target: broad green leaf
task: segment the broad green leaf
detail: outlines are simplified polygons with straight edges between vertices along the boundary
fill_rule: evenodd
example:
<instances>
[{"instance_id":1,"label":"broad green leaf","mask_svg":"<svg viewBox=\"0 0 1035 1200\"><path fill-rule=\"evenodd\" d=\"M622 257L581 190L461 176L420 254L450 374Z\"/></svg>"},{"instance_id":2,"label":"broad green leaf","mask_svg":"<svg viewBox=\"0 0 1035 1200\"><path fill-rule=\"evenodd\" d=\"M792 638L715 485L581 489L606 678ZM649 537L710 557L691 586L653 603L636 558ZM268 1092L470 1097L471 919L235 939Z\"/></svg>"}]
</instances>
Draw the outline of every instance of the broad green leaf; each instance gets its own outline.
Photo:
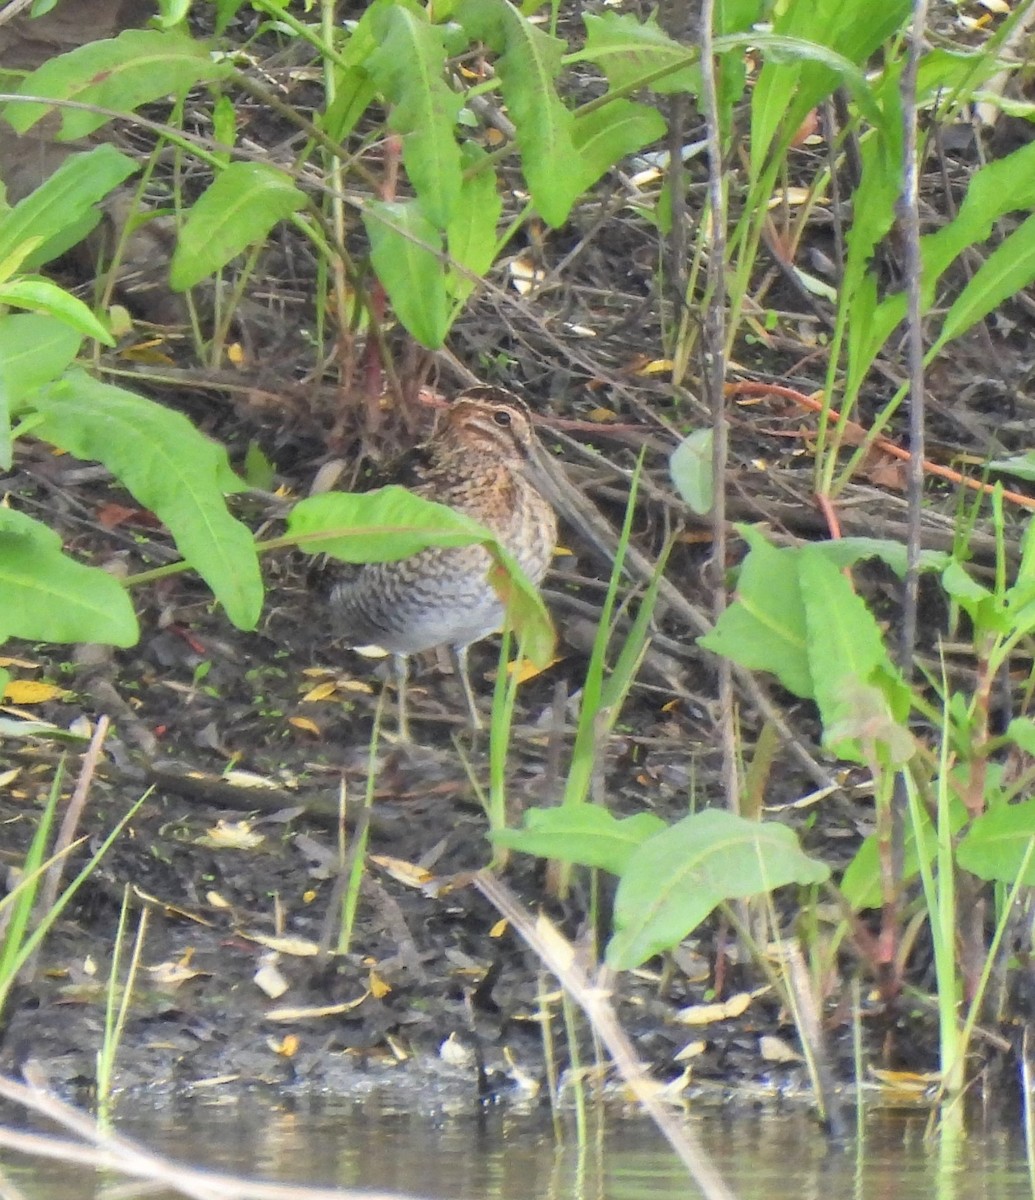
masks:
<instances>
[{"instance_id":1,"label":"broad green leaf","mask_svg":"<svg viewBox=\"0 0 1035 1200\"><path fill-rule=\"evenodd\" d=\"M0 262L10 262L21 246L28 246L19 264L31 269L56 257L80 241L100 221L101 211L94 206L137 169L137 163L106 143L86 153L69 156L49 178L0 218Z\"/></svg>"},{"instance_id":2,"label":"broad green leaf","mask_svg":"<svg viewBox=\"0 0 1035 1200\"><path fill-rule=\"evenodd\" d=\"M998 804L975 819L958 846L957 859L961 867L984 880L1012 884L1018 879L1023 886L1035 887L1035 800L1025 800L1015 804Z\"/></svg>"},{"instance_id":3,"label":"broad green leaf","mask_svg":"<svg viewBox=\"0 0 1035 1200\"><path fill-rule=\"evenodd\" d=\"M907 571L907 548L903 543L889 539L864 537L847 537L810 544L814 549L830 562L839 567L849 567L860 561L877 558L882 561L902 579ZM951 557L948 552L922 551L919 565L921 570L943 570L948 564Z\"/></svg>"},{"instance_id":4,"label":"broad green leaf","mask_svg":"<svg viewBox=\"0 0 1035 1200\"><path fill-rule=\"evenodd\" d=\"M317 115L317 123L331 138L340 143L344 143L376 96L377 90L368 73L359 65L337 70L335 95L333 101L323 113Z\"/></svg>"},{"instance_id":5,"label":"broad green leaf","mask_svg":"<svg viewBox=\"0 0 1035 1200\"><path fill-rule=\"evenodd\" d=\"M661 94L684 91L695 95L700 88L700 73L696 63L699 58L699 49L686 47L668 36L653 17L641 23L634 15L609 12L598 15L585 13L583 17L587 36L584 50L565 59L570 63L586 60L595 63L604 73L612 90L628 91L646 86Z\"/></svg>"},{"instance_id":6,"label":"broad green leaf","mask_svg":"<svg viewBox=\"0 0 1035 1200\"><path fill-rule=\"evenodd\" d=\"M840 890L853 911L880 908L883 902L879 848L877 835L870 835L864 840L846 870L839 886ZM906 885L913 881L919 873L921 859L925 865L934 861L938 846L936 830L928 814L922 810L919 814L921 825L921 845L918 850L914 821L907 821L904 832L904 853L901 884ZM954 837L967 823L969 818L965 806L954 794L949 803L949 831Z\"/></svg>"},{"instance_id":7,"label":"broad green leaf","mask_svg":"<svg viewBox=\"0 0 1035 1200\"><path fill-rule=\"evenodd\" d=\"M840 757L867 762L857 743L862 740L886 744L893 762L911 757L912 744L891 717L881 692L870 684L877 667L894 676L894 670L876 620L841 571L811 544L798 551L799 588L805 607L808 657L815 698L823 718L825 744Z\"/></svg>"},{"instance_id":8,"label":"broad green leaf","mask_svg":"<svg viewBox=\"0 0 1035 1200\"><path fill-rule=\"evenodd\" d=\"M16 510L0 507L0 641L12 636L35 641L62 643L92 642L122 646L134 645L139 635L137 621L126 592L113 575L101 569L83 564L63 554L60 536L45 525Z\"/></svg>"},{"instance_id":9,"label":"broad green leaf","mask_svg":"<svg viewBox=\"0 0 1035 1200\"><path fill-rule=\"evenodd\" d=\"M607 950L607 962L618 969L631 969L657 953L677 945L723 901L757 895L793 883L804 886L823 882L830 876L827 865L804 854L793 831L781 824L753 822L724 810L709 809L691 815L644 842L631 856L615 896L614 933Z\"/></svg>"},{"instance_id":10,"label":"broad green leaf","mask_svg":"<svg viewBox=\"0 0 1035 1200\"><path fill-rule=\"evenodd\" d=\"M654 814L645 812L621 819L615 817L606 808L591 804L565 804L550 808L537 808L526 811L524 828L498 830L492 836L493 844L532 855L606 870L615 875L622 874L633 853L644 841L666 829L665 823Z\"/></svg>"},{"instance_id":11,"label":"broad green leaf","mask_svg":"<svg viewBox=\"0 0 1035 1200\"><path fill-rule=\"evenodd\" d=\"M460 195L461 181L460 151L456 138L456 122L464 97L445 83L445 52L442 29L430 24L425 14L413 12L402 6L389 9L379 30L380 46L363 64L380 91L393 103L388 126L403 137L403 159L408 177L421 202L424 215L440 229L445 230L453 216Z\"/></svg>"},{"instance_id":12,"label":"broad green leaf","mask_svg":"<svg viewBox=\"0 0 1035 1200\"><path fill-rule=\"evenodd\" d=\"M451 269L447 280L450 296L459 304L470 295L477 283L467 273L480 278L486 274L494 259L498 248L497 225L503 208L494 171L487 165L465 176L459 200L447 231L447 246L451 263L466 270ZM485 161L488 155L472 142L464 146L464 167L468 168Z\"/></svg>"},{"instance_id":13,"label":"broad green leaf","mask_svg":"<svg viewBox=\"0 0 1035 1200\"><path fill-rule=\"evenodd\" d=\"M255 628L261 608L263 591L253 536L246 526L229 515L224 496L243 487L230 468L223 448L198 432L184 416L117 387L100 383L74 369L65 379L33 397L31 407L42 419L33 429L34 434L83 459L102 461L141 504L154 512L168 528L183 556L208 584L234 624L243 629Z\"/></svg>"},{"instance_id":14,"label":"broad green leaf","mask_svg":"<svg viewBox=\"0 0 1035 1200\"><path fill-rule=\"evenodd\" d=\"M702 429L690 433L672 452L669 462L669 473L677 490L693 512L703 515L710 511L714 503L713 449L714 439L712 429Z\"/></svg>"},{"instance_id":15,"label":"broad green leaf","mask_svg":"<svg viewBox=\"0 0 1035 1200\"><path fill-rule=\"evenodd\" d=\"M344 143L377 94L377 89L365 68L365 63L377 50L380 40L379 33L385 15L404 5L410 11L420 12L420 6L413 0L373 0L364 7L340 54L341 63L333 66L334 99L324 114L316 116L319 124L336 141Z\"/></svg>"},{"instance_id":16,"label":"broad green leaf","mask_svg":"<svg viewBox=\"0 0 1035 1200\"><path fill-rule=\"evenodd\" d=\"M17 410L21 401L41 386L58 378L74 360L83 338L65 323L52 317L32 314L9 314L0 317L0 386L8 399L12 412Z\"/></svg>"},{"instance_id":17,"label":"broad green leaf","mask_svg":"<svg viewBox=\"0 0 1035 1200\"><path fill-rule=\"evenodd\" d=\"M449 312L441 232L426 218L418 201L393 202L373 201L364 206L363 219L370 243L372 264L392 303L396 316L416 339L431 350L441 347L449 327Z\"/></svg>"},{"instance_id":18,"label":"broad green leaf","mask_svg":"<svg viewBox=\"0 0 1035 1200\"><path fill-rule=\"evenodd\" d=\"M625 100L616 100L603 107L577 117L572 132L573 141L579 158L572 168L582 191L586 191L618 162L664 136L666 128L665 121L657 110Z\"/></svg>"},{"instance_id":19,"label":"broad green leaf","mask_svg":"<svg viewBox=\"0 0 1035 1200\"><path fill-rule=\"evenodd\" d=\"M1007 473L1019 479L1029 482L1035 481L1035 452L1030 451L1023 454L997 459L987 463L988 470Z\"/></svg>"},{"instance_id":20,"label":"broad green leaf","mask_svg":"<svg viewBox=\"0 0 1035 1200\"><path fill-rule=\"evenodd\" d=\"M84 336L92 337L106 345L114 345L114 339L105 327L82 302L48 280L34 277L27 277L12 280L0 285L0 303L50 315Z\"/></svg>"},{"instance_id":21,"label":"broad green leaf","mask_svg":"<svg viewBox=\"0 0 1035 1200\"><path fill-rule=\"evenodd\" d=\"M4 377L0 369L0 471L6 472L10 470L13 462L13 444L11 422L11 403Z\"/></svg>"},{"instance_id":22,"label":"broad green leaf","mask_svg":"<svg viewBox=\"0 0 1035 1200\"><path fill-rule=\"evenodd\" d=\"M772 547L758 531L748 526L739 526L738 530L752 548L741 568L735 599L720 617L713 631L698 639L698 644L751 669L768 671L777 675L784 687L798 696L812 698L814 691L808 656L805 610L799 584L796 549Z\"/></svg>"},{"instance_id":23,"label":"broad green leaf","mask_svg":"<svg viewBox=\"0 0 1035 1200\"><path fill-rule=\"evenodd\" d=\"M175 291L183 291L216 272L249 246L263 240L276 223L305 206L306 197L281 170L262 163L234 162L221 172L193 206L180 232L172 260L170 282Z\"/></svg>"},{"instance_id":24,"label":"broad green leaf","mask_svg":"<svg viewBox=\"0 0 1035 1200\"><path fill-rule=\"evenodd\" d=\"M1011 720L1006 731L1006 736L1017 744L1027 755L1035 755L1035 720L1028 717L1018 717Z\"/></svg>"},{"instance_id":25,"label":"broad green leaf","mask_svg":"<svg viewBox=\"0 0 1035 1200\"><path fill-rule=\"evenodd\" d=\"M401 487L392 486L365 493L327 493L305 499L294 506L288 518L288 533L299 538L299 547L309 553L326 554L350 563L393 561L410 556L430 547L452 547L481 543L492 558L486 576L500 596L515 635L523 641L524 653L538 665L545 665L552 657L555 640L552 625L539 592L492 532L461 512L425 499Z\"/></svg>"},{"instance_id":26,"label":"broad green leaf","mask_svg":"<svg viewBox=\"0 0 1035 1200\"><path fill-rule=\"evenodd\" d=\"M90 42L63 55L52 57L25 78L18 90L22 96L71 101L127 114L141 105L170 96L183 96L191 86L224 78L233 70L230 64L214 62L207 46L176 30L129 30L112 39ZM72 140L89 135L112 118L93 111L62 108L59 140ZM53 104L13 101L4 106L3 115L17 132L24 133L52 110Z\"/></svg>"},{"instance_id":27,"label":"broad green leaf","mask_svg":"<svg viewBox=\"0 0 1035 1200\"><path fill-rule=\"evenodd\" d=\"M961 563L954 559L948 563L941 576L942 586L948 596L956 601L981 631L997 630L1004 633L1011 629L1011 618L1002 602L994 593L971 577Z\"/></svg>"}]
</instances>

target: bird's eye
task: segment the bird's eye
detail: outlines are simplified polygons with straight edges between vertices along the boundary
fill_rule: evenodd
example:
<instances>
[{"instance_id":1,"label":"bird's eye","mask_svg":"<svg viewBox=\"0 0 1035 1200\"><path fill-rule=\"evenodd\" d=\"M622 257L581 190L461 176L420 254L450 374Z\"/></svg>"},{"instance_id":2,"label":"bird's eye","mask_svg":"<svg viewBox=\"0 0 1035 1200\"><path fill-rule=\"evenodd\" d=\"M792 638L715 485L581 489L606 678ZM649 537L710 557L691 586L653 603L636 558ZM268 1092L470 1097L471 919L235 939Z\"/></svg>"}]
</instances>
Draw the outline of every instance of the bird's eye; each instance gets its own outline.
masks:
<instances>
[{"instance_id":1,"label":"bird's eye","mask_svg":"<svg viewBox=\"0 0 1035 1200\"><path fill-rule=\"evenodd\" d=\"M494 411L493 416L494 423L501 427L505 428L510 426L512 422L512 417L509 411L503 409Z\"/></svg>"}]
</instances>

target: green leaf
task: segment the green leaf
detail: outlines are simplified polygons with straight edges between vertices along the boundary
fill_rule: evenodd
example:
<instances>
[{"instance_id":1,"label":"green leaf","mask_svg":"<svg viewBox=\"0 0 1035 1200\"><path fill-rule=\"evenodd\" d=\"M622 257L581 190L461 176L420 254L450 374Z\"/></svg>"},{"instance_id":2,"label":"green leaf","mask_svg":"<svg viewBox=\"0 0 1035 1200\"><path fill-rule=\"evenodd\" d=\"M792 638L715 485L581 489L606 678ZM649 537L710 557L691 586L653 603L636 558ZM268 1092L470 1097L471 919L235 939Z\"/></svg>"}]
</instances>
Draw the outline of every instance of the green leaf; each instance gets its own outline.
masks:
<instances>
[{"instance_id":1,"label":"green leaf","mask_svg":"<svg viewBox=\"0 0 1035 1200\"><path fill-rule=\"evenodd\" d=\"M950 308L935 345L927 352L926 358L929 362L951 340L962 335L996 308L1000 303L1024 289L1035 279L1035 215L1028 218L988 255Z\"/></svg>"},{"instance_id":2,"label":"green leaf","mask_svg":"<svg viewBox=\"0 0 1035 1200\"><path fill-rule=\"evenodd\" d=\"M883 742L892 754L892 761L908 760L913 750L911 739L899 737L899 726L891 717L881 692L870 685L877 667L890 677L896 674L875 619L843 573L811 544L799 550L798 565L800 591L805 605L809 668L824 727L824 743L840 757L867 762L859 747L859 741Z\"/></svg>"},{"instance_id":3,"label":"green leaf","mask_svg":"<svg viewBox=\"0 0 1035 1200\"><path fill-rule=\"evenodd\" d=\"M0 218L0 262L31 269L53 259L80 241L100 220L101 212L94 206L137 169L137 163L106 143L86 153L70 156L43 183Z\"/></svg>"},{"instance_id":4,"label":"green leaf","mask_svg":"<svg viewBox=\"0 0 1035 1200\"><path fill-rule=\"evenodd\" d=\"M1006 736L1028 755L1035 755L1035 720L1029 717L1018 717L1011 720L1006 731Z\"/></svg>"},{"instance_id":5,"label":"green leaf","mask_svg":"<svg viewBox=\"0 0 1035 1200\"><path fill-rule=\"evenodd\" d=\"M665 121L657 110L626 100L615 100L603 107L577 117L572 132L573 142L579 157L579 165L572 164L582 193L587 190L618 162L664 136L666 129Z\"/></svg>"},{"instance_id":6,"label":"green leaf","mask_svg":"<svg viewBox=\"0 0 1035 1200\"><path fill-rule=\"evenodd\" d=\"M8 314L0 317L0 383L14 412L23 399L45 384L59 377L74 360L82 341L81 336L66 324L52 317L30 314Z\"/></svg>"},{"instance_id":7,"label":"green leaf","mask_svg":"<svg viewBox=\"0 0 1035 1200\"><path fill-rule=\"evenodd\" d=\"M231 64L213 62L207 46L176 30L130 30L113 39L90 42L65 54L51 58L26 77L18 89L19 95L71 101L128 114L143 104L168 97L184 95L189 88L201 82L211 82L227 77L232 70ZM112 118L89 110L62 108L59 140L73 140L89 135ZM54 109L52 104L13 101L4 106L4 116L16 131L22 134Z\"/></svg>"},{"instance_id":8,"label":"green leaf","mask_svg":"<svg viewBox=\"0 0 1035 1200\"><path fill-rule=\"evenodd\" d=\"M426 218L418 201L393 202L371 201L363 209L363 219L371 247L371 260L378 277L385 288L398 319L417 340L430 349L441 348L450 324L441 232Z\"/></svg>"},{"instance_id":9,"label":"green leaf","mask_svg":"<svg viewBox=\"0 0 1035 1200\"><path fill-rule=\"evenodd\" d=\"M497 226L502 210L502 199L499 194L495 172L487 165L466 176L461 187L460 197L447 231L447 243L451 267L447 280L448 291L455 303L462 303L473 291L477 281L466 273L482 278L492 264L498 248ZM464 167L472 167L488 159L487 153L473 143L464 146ZM454 267L466 268L464 273Z\"/></svg>"},{"instance_id":10,"label":"green leaf","mask_svg":"<svg viewBox=\"0 0 1035 1200\"><path fill-rule=\"evenodd\" d=\"M415 495L402 487L392 486L361 494L333 492L310 497L295 505L288 518L288 531L307 553L320 553L352 563L395 561L431 547L452 547L481 543L492 558L486 578L499 594L511 628L523 644L524 653L541 667L552 659L555 641L552 623L538 591L493 533L465 514Z\"/></svg>"},{"instance_id":11,"label":"green leaf","mask_svg":"<svg viewBox=\"0 0 1035 1200\"><path fill-rule=\"evenodd\" d=\"M812 698L814 691L808 655L805 611L799 584L797 565L798 550L790 548L777 549L768 543L762 534L748 526L739 526L739 531L751 548L741 568L735 600L720 617L713 631L698 639L698 644L751 669L768 671L777 675L784 687L798 696Z\"/></svg>"},{"instance_id":12,"label":"green leaf","mask_svg":"<svg viewBox=\"0 0 1035 1200\"><path fill-rule=\"evenodd\" d=\"M793 831L778 823L759 823L716 808L692 814L643 843L632 856L622 876L615 900L615 931L607 950L607 963L618 969L631 969L657 953L677 945L723 901L761 894L791 883L806 885L821 883L829 877L828 866L804 854Z\"/></svg>"},{"instance_id":13,"label":"green leaf","mask_svg":"<svg viewBox=\"0 0 1035 1200\"><path fill-rule=\"evenodd\" d=\"M609 12L599 15L583 13L586 32L585 49L567 59L568 63L586 60L597 64L604 73L612 90L630 91L645 86L661 94L684 92L696 94L700 85L700 73L696 63L700 51L685 47L668 36L653 17L641 23L634 15Z\"/></svg>"},{"instance_id":14,"label":"green leaf","mask_svg":"<svg viewBox=\"0 0 1035 1200\"><path fill-rule=\"evenodd\" d=\"M632 855L644 841L668 828L655 814L644 812L620 820L600 806L589 804L566 804L551 808L537 808L526 811L524 828L498 830L492 836L493 844L532 855L606 870L615 875L622 874Z\"/></svg>"},{"instance_id":15,"label":"green leaf","mask_svg":"<svg viewBox=\"0 0 1035 1200\"><path fill-rule=\"evenodd\" d=\"M902 579L907 571L907 548L903 543L889 539L864 537L846 537L810 544L813 548L827 560L840 568L849 567L860 561L877 558L882 561ZM951 554L941 551L921 551L919 566L921 570L942 571L951 560Z\"/></svg>"},{"instance_id":16,"label":"green leaf","mask_svg":"<svg viewBox=\"0 0 1035 1200\"><path fill-rule=\"evenodd\" d=\"M1030 451L1023 454L997 459L987 463L988 470L1007 473L1017 478L1028 482L1035 481L1035 452Z\"/></svg>"},{"instance_id":17,"label":"green leaf","mask_svg":"<svg viewBox=\"0 0 1035 1200\"><path fill-rule=\"evenodd\" d=\"M24 277L0 285L0 303L51 315L84 336L92 337L106 345L114 345L114 339L105 327L82 302L48 280L34 277Z\"/></svg>"},{"instance_id":18,"label":"green leaf","mask_svg":"<svg viewBox=\"0 0 1035 1200\"><path fill-rule=\"evenodd\" d=\"M703 515L709 512L714 504L713 449L714 439L712 429L702 429L690 433L672 452L669 462L669 472L676 489L694 513Z\"/></svg>"},{"instance_id":19,"label":"green leaf","mask_svg":"<svg viewBox=\"0 0 1035 1200\"><path fill-rule=\"evenodd\" d=\"M571 169L578 157L573 138L574 119L557 94L555 81L560 72L564 43L539 29L509 3L488 4L467 2L460 6L459 19L472 36L504 50L495 65L509 113L514 124L524 172L536 209L547 223L557 228L564 222L583 187L578 172Z\"/></svg>"},{"instance_id":20,"label":"green leaf","mask_svg":"<svg viewBox=\"0 0 1035 1200\"><path fill-rule=\"evenodd\" d=\"M139 635L136 618L125 590L109 572L77 562L62 552L60 535L34 519L15 510L0 507L0 641L12 636L35 641L62 643L92 642L124 646L134 645Z\"/></svg>"},{"instance_id":21,"label":"green leaf","mask_svg":"<svg viewBox=\"0 0 1035 1200\"><path fill-rule=\"evenodd\" d=\"M1017 880L1027 888L1035 885L1035 800L1026 800L1016 804L998 804L975 819L958 846L957 859L960 866L983 880L1012 884Z\"/></svg>"},{"instance_id":22,"label":"green leaf","mask_svg":"<svg viewBox=\"0 0 1035 1200\"><path fill-rule=\"evenodd\" d=\"M304 207L307 198L283 171L262 163L234 162L221 172L193 206L180 232L170 271L170 283L174 290L183 291L215 273L250 245L262 241L277 222Z\"/></svg>"},{"instance_id":23,"label":"green leaf","mask_svg":"<svg viewBox=\"0 0 1035 1200\"><path fill-rule=\"evenodd\" d=\"M445 83L446 52L441 28L431 25L424 13L393 6L380 26L380 47L363 63L378 88L394 104L389 117L389 127L403 136L403 159L407 174L421 202L424 215L441 230L447 228L460 197L461 181L460 151L456 138L456 122L464 98Z\"/></svg>"},{"instance_id":24,"label":"green leaf","mask_svg":"<svg viewBox=\"0 0 1035 1200\"><path fill-rule=\"evenodd\" d=\"M229 514L224 497L243 486L231 470L223 448L198 432L184 416L122 389L98 382L76 369L61 382L34 396L30 407L42 418L32 432L78 457L103 462L142 505L156 513L170 531L182 555L207 582L236 627L254 629L262 606L263 590L253 537L248 528Z\"/></svg>"}]
</instances>

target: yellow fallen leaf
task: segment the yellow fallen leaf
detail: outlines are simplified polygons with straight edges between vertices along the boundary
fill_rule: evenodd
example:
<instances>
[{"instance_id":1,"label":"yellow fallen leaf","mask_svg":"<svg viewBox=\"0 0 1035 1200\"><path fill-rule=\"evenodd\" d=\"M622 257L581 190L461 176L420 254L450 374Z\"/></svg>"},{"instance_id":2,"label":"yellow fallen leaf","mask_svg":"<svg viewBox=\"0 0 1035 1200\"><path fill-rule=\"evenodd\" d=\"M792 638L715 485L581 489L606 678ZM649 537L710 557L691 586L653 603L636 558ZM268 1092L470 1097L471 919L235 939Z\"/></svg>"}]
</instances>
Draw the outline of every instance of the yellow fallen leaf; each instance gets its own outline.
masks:
<instances>
[{"instance_id":1,"label":"yellow fallen leaf","mask_svg":"<svg viewBox=\"0 0 1035 1200\"><path fill-rule=\"evenodd\" d=\"M319 952L319 947L317 943L309 939L298 937L268 935L240 931L240 936L257 944L287 955L295 957L315 957Z\"/></svg>"},{"instance_id":2,"label":"yellow fallen leaf","mask_svg":"<svg viewBox=\"0 0 1035 1200\"><path fill-rule=\"evenodd\" d=\"M542 667L537 666L529 659L525 658L508 663L507 670L509 676L516 676L518 683L524 683L540 675L557 663L562 661L562 657L554 657Z\"/></svg>"},{"instance_id":3,"label":"yellow fallen leaf","mask_svg":"<svg viewBox=\"0 0 1035 1200\"><path fill-rule=\"evenodd\" d=\"M301 1042L296 1034L288 1034L278 1042L274 1039L267 1039L267 1046L274 1053L280 1056L288 1058L293 1058L297 1053Z\"/></svg>"},{"instance_id":4,"label":"yellow fallen leaf","mask_svg":"<svg viewBox=\"0 0 1035 1200\"><path fill-rule=\"evenodd\" d=\"M613 423L619 421L619 414L613 410L605 407L595 407L586 414L586 419L595 423Z\"/></svg>"},{"instance_id":5,"label":"yellow fallen leaf","mask_svg":"<svg viewBox=\"0 0 1035 1200\"><path fill-rule=\"evenodd\" d=\"M691 1025L701 1025L714 1023L742 1015L749 1006L753 998L751 993L743 992L730 997L726 1002L690 1006L681 1010L675 1018L679 1023Z\"/></svg>"},{"instance_id":6,"label":"yellow fallen leaf","mask_svg":"<svg viewBox=\"0 0 1035 1200\"><path fill-rule=\"evenodd\" d=\"M12 680L7 683L3 693L3 698L16 704L27 705L43 703L52 700L65 698L69 695L68 691L56 685L40 681L22 680Z\"/></svg>"},{"instance_id":7,"label":"yellow fallen leaf","mask_svg":"<svg viewBox=\"0 0 1035 1200\"><path fill-rule=\"evenodd\" d=\"M263 844L264 835L253 832L250 823L246 821L232 822L221 820L214 826L209 828L199 840L199 844L218 849L251 849Z\"/></svg>"},{"instance_id":8,"label":"yellow fallen leaf","mask_svg":"<svg viewBox=\"0 0 1035 1200\"><path fill-rule=\"evenodd\" d=\"M288 720L289 725L317 736L321 735L320 727L313 721L304 717L290 717Z\"/></svg>"},{"instance_id":9,"label":"yellow fallen leaf","mask_svg":"<svg viewBox=\"0 0 1035 1200\"><path fill-rule=\"evenodd\" d=\"M506 918L502 918L492 926L489 932L489 937L495 939L500 937L505 933L509 927L509 923Z\"/></svg>"},{"instance_id":10,"label":"yellow fallen leaf","mask_svg":"<svg viewBox=\"0 0 1035 1200\"><path fill-rule=\"evenodd\" d=\"M389 856L370 855L368 861L382 869L394 879L405 886L416 889L421 889L435 877L427 869L401 859Z\"/></svg>"},{"instance_id":11,"label":"yellow fallen leaf","mask_svg":"<svg viewBox=\"0 0 1035 1200\"><path fill-rule=\"evenodd\" d=\"M302 698L302 703L314 703L326 700L332 697L337 690L337 682L334 680L328 680L318 684L307 692Z\"/></svg>"},{"instance_id":12,"label":"yellow fallen leaf","mask_svg":"<svg viewBox=\"0 0 1035 1200\"><path fill-rule=\"evenodd\" d=\"M370 994L376 999L380 999L391 993L392 989L390 985L381 977L376 972L370 971L368 978L370 989Z\"/></svg>"},{"instance_id":13,"label":"yellow fallen leaf","mask_svg":"<svg viewBox=\"0 0 1035 1200\"><path fill-rule=\"evenodd\" d=\"M646 375L663 374L671 372L674 366L673 361L669 359L657 359L649 362L644 365L637 370L636 374L641 375Z\"/></svg>"},{"instance_id":14,"label":"yellow fallen leaf","mask_svg":"<svg viewBox=\"0 0 1035 1200\"><path fill-rule=\"evenodd\" d=\"M365 992L355 1000L331 1005L304 1007L287 1007L268 1010L265 1015L266 1020L285 1022L310 1019L328 1016L335 1016L350 1012L359 1006L369 996L369 992Z\"/></svg>"}]
</instances>

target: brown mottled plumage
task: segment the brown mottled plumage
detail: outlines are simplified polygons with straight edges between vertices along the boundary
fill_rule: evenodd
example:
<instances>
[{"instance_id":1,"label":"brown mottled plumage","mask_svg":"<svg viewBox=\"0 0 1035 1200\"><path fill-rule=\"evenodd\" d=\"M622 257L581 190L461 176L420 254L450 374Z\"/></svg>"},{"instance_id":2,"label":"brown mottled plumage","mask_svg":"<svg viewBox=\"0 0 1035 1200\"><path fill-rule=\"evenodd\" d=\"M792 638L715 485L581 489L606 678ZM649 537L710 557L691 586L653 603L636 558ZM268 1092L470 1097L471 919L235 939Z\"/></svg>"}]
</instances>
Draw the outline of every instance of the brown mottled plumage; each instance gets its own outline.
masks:
<instances>
[{"instance_id":1,"label":"brown mottled plumage","mask_svg":"<svg viewBox=\"0 0 1035 1200\"><path fill-rule=\"evenodd\" d=\"M526 475L539 446L524 402L500 388L477 387L460 394L447 410L436 433L423 448L425 465L416 469L415 493L460 511L491 529L533 582L540 583L555 548L556 515ZM336 626L351 645L375 644L394 655L399 686L400 733L408 737L405 691L408 655L446 644L453 653L466 696L472 725L480 725L467 671L467 647L501 627L504 610L487 577L491 557L478 545L450 548L430 548L398 561L366 564L330 593Z\"/></svg>"}]
</instances>

